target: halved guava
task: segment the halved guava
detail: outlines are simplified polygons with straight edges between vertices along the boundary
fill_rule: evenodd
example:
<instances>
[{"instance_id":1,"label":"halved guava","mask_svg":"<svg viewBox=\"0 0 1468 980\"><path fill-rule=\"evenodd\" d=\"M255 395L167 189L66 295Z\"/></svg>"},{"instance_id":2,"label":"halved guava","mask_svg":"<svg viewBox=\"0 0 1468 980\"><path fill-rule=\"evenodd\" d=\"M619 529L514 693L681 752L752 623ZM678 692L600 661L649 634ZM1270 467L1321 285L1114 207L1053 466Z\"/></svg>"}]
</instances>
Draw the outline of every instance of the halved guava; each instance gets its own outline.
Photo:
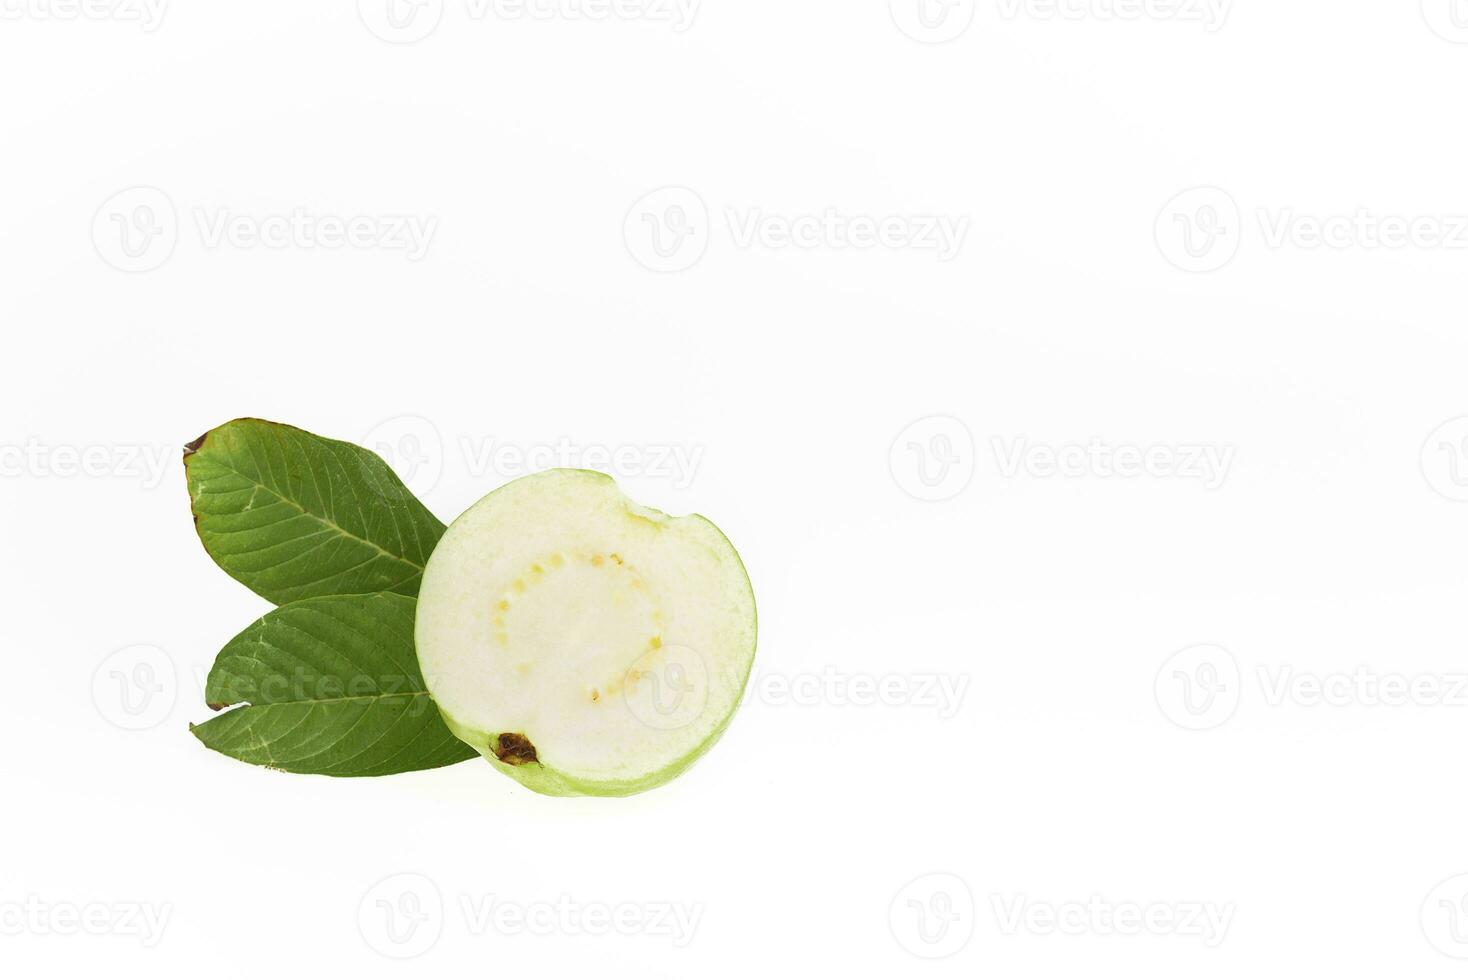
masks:
<instances>
[{"instance_id":1,"label":"halved guava","mask_svg":"<svg viewBox=\"0 0 1468 980\"><path fill-rule=\"evenodd\" d=\"M415 629L418 658L430 692L450 729L499 769L533 790L552 795L626 796L661 785L686 769L718 739L736 711L751 669L756 645L756 609L751 585L738 554L718 528L700 515L674 517L634 504L605 473L556 468L512 481L479 501L452 524L428 560L420 591Z\"/></svg>"}]
</instances>

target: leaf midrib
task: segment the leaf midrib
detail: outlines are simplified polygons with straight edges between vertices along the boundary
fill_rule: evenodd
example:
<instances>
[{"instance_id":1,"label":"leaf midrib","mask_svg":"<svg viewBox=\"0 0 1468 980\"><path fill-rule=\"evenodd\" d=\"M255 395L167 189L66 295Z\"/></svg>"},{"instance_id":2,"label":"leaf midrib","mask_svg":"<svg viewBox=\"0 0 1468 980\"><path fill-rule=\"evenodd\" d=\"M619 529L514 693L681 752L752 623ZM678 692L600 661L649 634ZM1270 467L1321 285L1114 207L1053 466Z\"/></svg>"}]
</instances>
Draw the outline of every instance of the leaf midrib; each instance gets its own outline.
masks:
<instances>
[{"instance_id":1,"label":"leaf midrib","mask_svg":"<svg viewBox=\"0 0 1468 980\"><path fill-rule=\"evenodd\" d=\"M219 710L225 713L243 709L290 705L322 705L340 703L349 703L361 701L378 701L390 698L429 697L429 691L409 691L380 694L320 699L308 699L255 703L243 701L226 705Z\"/></svg>"},{"instance_id":2,"label":"leaf midrib","mask_svg":"<svg viewBox=\"0 0 1468 980\"><path fill-rule=\"evenodd\" d=\"M308 510L298 502L286 496L275 488L262 483L257 479L223 460L216 460L216 465L242 478L255 488L265 491L280 501L296 509L302 514L350 539L366 545L374 549L381 555L423 572L426 566L404 556L387 551L375 542L352 533L326 517L314 513Z\"/></svg>"}]
</instances>

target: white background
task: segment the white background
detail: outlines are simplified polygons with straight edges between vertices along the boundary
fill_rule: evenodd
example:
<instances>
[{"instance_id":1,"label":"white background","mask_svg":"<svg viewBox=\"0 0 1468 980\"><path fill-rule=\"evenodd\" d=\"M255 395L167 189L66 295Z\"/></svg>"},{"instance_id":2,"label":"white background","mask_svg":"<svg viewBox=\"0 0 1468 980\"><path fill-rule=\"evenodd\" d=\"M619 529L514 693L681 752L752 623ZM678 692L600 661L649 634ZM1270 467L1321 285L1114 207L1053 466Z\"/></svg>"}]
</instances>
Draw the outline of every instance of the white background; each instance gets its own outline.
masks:
<instances>
[{"instance_id":1,"label":"white background","mask_svg":"<svg viewBox=\"0 0 1468 980\"><path fill-rule=\"evenodd\" d=\"M0 27L0 309L7 373L0 395L0 652L0 961L11 975L250 978L278 974L662 977L1459 976L1468 945L1463 773L1468 436L1463 293L1468 9L1440 0L1225 4L1072 5L1064 18L1013 0L939 5L706 0L689 21L637 0L596 19L544 0L545 17L445 0L392 27L375 3L173 3L145 25L130 4L69 14L62 0L3 0ZM523 468L494 447L625 447L620 482L643 503L713 517L742 551L760 601L761 643L750 701L714 752L672 785L630 800L543 799L480 764L359 782L279 775L208 753L187 733L213 653L268 606L213 566L192 532L178 448L238 415L262 416L383 448L445 521ZM693 911L696 931L595 935L564 920L520 935L473 918L485 905ZM359 244L328 248L297 230L261 246L293 214L300 226L362 217ZM392 215L434 227L421 256L391 246ZM925 247L921 228L940 217L966 229L955 255ZM700 454L690 480L655 465L661 446ZM852 231L887 218L885 242L858 247L824 222ZM413 910L418 930L386 933L385 909ZM1148 471L1118 476L1113 465L1156 446ZM160 936L130 924L129 907L167 918ZM1206 450L1228 463L1210 479L1187 460ZM69 914L97 916L92 934L66 929ZM963 692L955 704L923 691L936 681ZM782 222L810 235L782 247Z\"/></svg>"}]
</instances>

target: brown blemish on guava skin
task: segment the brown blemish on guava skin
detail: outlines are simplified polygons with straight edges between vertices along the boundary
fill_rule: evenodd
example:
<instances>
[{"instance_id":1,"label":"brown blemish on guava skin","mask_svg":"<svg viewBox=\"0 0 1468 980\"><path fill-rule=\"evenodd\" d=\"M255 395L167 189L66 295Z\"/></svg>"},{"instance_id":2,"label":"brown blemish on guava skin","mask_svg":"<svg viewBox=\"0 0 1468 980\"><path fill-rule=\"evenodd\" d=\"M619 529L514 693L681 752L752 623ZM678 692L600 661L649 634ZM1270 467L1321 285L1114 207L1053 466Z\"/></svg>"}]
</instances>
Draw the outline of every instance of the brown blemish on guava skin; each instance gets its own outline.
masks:
<instances>
[{"instance_id":1,"label":"brown blemish on guava skin","mask_svg":"<svg viewBox=\"0 0 1468 980\"><path fill-rule=\"evenodd\" d=\"M538 755L532 742L522 734L514 733L503 733L498 736L498 747L496 755L500 762L515 766L538 762Z\"/></svg>"}]
</instances>

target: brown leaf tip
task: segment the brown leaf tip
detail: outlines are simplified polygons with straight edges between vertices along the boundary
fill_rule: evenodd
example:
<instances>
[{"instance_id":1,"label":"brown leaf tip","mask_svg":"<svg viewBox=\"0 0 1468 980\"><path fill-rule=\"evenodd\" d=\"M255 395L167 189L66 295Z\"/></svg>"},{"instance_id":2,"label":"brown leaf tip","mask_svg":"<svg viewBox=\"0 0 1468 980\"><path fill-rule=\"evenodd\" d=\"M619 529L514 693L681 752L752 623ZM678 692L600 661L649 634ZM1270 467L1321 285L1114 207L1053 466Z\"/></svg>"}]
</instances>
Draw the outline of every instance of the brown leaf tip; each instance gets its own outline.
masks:
<instances>
[{"instance_id":1,"label":"brown leaf tip","mask_svg":"<svg viewBox=\"0 0 1468 980\"><path fill-rule=\"evenodd\" d=\"M197 452L203 445L208 436L208 432L196 439L186 444L183 450L183 456L186 458Z\"/></svg>"},{"instance_id":2,"label":"brown leaf tip","mask_svg":"<svg viewBox=\"0 0 1468 980\"><path fill-rule=\"evenodd\" d=\"M495 755L501 762L516 766L538 762L537 752L532 742L522 734L512 733L503 733L498 736L498 748Z\"/></svg>"}]
</instances>

